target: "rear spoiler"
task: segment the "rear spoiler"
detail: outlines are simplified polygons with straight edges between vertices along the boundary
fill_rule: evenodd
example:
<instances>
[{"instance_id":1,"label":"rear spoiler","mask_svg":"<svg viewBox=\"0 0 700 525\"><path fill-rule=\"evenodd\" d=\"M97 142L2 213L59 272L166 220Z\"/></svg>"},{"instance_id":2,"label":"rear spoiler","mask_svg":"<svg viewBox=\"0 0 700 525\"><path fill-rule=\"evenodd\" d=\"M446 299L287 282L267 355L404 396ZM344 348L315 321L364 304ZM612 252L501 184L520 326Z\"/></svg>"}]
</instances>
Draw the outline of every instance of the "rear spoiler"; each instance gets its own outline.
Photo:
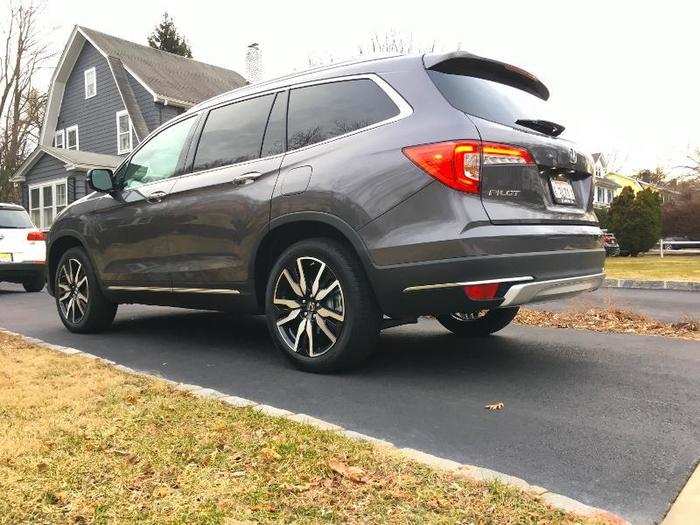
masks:
<instances>
[{"instance_id":1,"label":"rear spoiler","mask_svg":"<svg viewBox=\"0 0 700 525\"><path fill-rule=\"evenodd\" d=\"M481 57L462 51L436 54L425 54L422 59L426 69L444 73L467 75L498 82L524 91L547 101L550 95L548 88L532 74L520 68L498 61Z\"/></svg>"}]
</instances>

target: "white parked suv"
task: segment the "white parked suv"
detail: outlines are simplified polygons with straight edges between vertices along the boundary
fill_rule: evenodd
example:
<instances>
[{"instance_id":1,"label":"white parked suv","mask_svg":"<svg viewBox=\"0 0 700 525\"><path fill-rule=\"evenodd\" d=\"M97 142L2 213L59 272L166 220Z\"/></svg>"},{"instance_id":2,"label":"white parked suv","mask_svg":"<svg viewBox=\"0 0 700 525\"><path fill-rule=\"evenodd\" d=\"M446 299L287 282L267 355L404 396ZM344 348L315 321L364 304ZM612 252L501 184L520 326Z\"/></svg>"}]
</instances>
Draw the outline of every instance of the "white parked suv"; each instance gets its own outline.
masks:
<instances>
[{"instance_id":1,"label":"white parked suv","mask_svg":"<svg viewBox=\"0 0 700 525\"><path fill-rule=\"evenodd\" d=\"M42 290L45 284L46 243L44 233L35 227L26 211L19 205L0 203L0 280L22 284L27 292L37 292Z\"/></svg>"}]
</instances>

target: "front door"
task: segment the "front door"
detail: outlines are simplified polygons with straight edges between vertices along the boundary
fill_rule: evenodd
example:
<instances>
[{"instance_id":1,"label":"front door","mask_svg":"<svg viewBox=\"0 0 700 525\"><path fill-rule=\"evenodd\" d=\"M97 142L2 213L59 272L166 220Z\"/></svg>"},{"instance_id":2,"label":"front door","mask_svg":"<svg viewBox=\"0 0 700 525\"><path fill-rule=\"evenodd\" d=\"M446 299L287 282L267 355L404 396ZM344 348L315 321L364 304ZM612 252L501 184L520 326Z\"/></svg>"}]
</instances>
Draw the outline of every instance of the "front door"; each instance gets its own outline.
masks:
<instances>
[{"instance_id":1,"label":"front door","mask_svg":"<svg viewBox=\"0 0 700 525\"><path fill-rule=\"evenodd\" d=\"M171 287L169 260L170 252L169 245L172 229L167 214L170 194L175 182L173 178L183 166L187 148L196 118L190 117L166 128L150 139L132 157L115 175L115 183L118 189L111 195L102 196L100 206L92 213L91 222L98 243L94 255L102 280L110 289L126 291L148 288L166 291Z\"/></svg>"},{"instance_id":2,"label":"front door","mask_svg":"<svg viewBox=\"0 0 700 525\"><path fill-rule=\"evenodd\" d=\"M168 211L169 221L175 229L171 245L173 266L173 288L175 292L186 293L232 295L248 293L250 261L258 241L268 228L270 212L270 202L285 149L286 91L242 101L212 109L208 114L197 145L191 152L192 174L177 178Z\"/></svg>"}]
</instances>

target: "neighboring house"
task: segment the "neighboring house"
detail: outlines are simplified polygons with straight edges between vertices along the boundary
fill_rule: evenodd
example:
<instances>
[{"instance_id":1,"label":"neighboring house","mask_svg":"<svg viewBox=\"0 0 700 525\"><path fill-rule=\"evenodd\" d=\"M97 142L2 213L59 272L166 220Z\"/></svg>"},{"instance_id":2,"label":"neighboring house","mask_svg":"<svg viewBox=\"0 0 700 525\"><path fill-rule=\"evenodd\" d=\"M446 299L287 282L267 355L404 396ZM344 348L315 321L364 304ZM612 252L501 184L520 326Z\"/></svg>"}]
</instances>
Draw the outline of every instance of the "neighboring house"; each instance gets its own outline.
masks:
<instances>
[{"instance_id":1,"label":"neighboring house","mask_svg":"<svg viewBox=\"0 0 700 525\"><path fill-rule=\"evenodd\" d=\"M11 179L21 185L22 204L30 213L37 227L46 229L50 227L56 214L69 204L85 195L87 191L85 176L87 170L98 167L114 168L153 130L190 107L211 97L247 84L246 80L238 73L131 42L76 25L61 56L53 76L39 145Z\"/></svg>"},{"instance_id":2,"label":"neighboring house","mask_svg":"<svg viewBox=\"0 0 700 525\"><path fill-rule=\"evenodd\" d=\"M607 167L604 156L600 153L595 153L592 155L594 162L594 186L593 203L595 207L609 207L613 199L616 195L621 186L608 177Z\"/></svg>"}]
</instances>

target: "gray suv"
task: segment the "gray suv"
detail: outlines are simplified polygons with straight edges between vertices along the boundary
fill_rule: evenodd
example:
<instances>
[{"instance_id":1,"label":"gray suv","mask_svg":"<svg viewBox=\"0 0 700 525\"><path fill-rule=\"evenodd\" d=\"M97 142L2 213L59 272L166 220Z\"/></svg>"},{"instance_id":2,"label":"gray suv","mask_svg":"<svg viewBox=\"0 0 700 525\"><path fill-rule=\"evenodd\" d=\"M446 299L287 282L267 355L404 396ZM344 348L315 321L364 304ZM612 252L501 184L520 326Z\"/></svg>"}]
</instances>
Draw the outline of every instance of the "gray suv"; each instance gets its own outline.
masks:
<instances>
[{"instance_id":1,"label":"gray suv","mask_svg":"<svg viewBox=\"0 0 700 525\"><path fill-rule=\"evenodd\" d=\"M462 52L366 60L331 66L237 89L199 104L152 133L115 171L91 170L87 181L95 192L68 207L56 220L48 236L49 286L63 324L72 332L91 332L109 327L119 303L138 303L265 314L273 342L296 365L309 371L330 371L354 365L370 355L381 329L415 321L419 316L430 315L458 336L486 336L510 324L520 304L566 296L597 288L603 279L604 248L592 206L592 160L559 135L564 128L547 117L548 89L532 74L510 65Z\"/></svg>"}]
</instances>

